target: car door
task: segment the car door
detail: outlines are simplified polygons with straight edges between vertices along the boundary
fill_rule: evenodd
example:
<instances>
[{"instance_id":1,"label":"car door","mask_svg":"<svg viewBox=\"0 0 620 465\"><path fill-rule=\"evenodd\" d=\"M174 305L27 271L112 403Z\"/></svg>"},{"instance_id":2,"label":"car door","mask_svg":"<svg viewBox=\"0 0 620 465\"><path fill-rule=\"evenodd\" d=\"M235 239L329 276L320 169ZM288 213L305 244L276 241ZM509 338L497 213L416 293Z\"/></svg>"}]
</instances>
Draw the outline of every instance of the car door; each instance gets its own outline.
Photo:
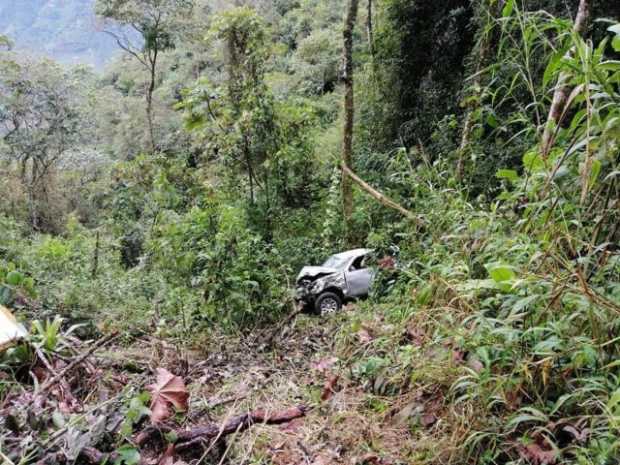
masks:
<instances>
[{"instance_id":1,"label":"car door","mask_svg":"<svg viewBox=\"0 0 620 465\"><path fill-rule=\"evenodd\" d=\"M355 259L349 267L345 274L348 291L348 296L353 297L359 297L368 295L373 275L373 270L364 264L366 256L362 256Z\"/></svg>"}]
</instances>

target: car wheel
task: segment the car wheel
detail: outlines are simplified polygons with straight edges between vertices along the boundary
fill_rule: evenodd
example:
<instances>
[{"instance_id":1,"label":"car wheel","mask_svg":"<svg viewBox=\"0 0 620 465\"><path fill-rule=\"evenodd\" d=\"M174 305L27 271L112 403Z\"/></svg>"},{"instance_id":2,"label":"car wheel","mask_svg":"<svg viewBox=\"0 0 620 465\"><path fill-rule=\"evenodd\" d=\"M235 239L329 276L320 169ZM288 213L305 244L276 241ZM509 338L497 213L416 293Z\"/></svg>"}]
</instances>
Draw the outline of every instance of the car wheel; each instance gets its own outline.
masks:
<instances>
[{"instance_id":1,"label":"car wheel","mask_svg":"<svg viewBox=\"0 0 620 465\"><path fill-rule=\"evenodd\" d=\"M331 292L325 292L319 296L315 303L315 309L318 314L323 316L335 313L341 310L342 306L342 301L340 297L336 294Z\"/></svg>"}]
</instances>

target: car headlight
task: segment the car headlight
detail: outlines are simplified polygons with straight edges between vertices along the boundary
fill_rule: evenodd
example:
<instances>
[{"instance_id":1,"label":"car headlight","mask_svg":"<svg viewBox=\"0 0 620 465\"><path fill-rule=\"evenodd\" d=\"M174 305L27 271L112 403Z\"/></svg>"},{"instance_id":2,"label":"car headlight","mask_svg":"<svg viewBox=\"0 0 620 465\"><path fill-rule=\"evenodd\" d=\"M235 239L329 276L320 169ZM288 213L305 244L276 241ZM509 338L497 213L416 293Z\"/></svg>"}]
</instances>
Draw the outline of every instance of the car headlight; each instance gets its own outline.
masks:
<instances>
[{"instance_id":1,"label":"car headlight","mask_svg":"<svg viewBox=\"0 0 620 465\"><path fill-rule=\"evenodd\" d=\"M326 283L325 280L321 279L318 279L313 285L311 289L312 292L316 294L320 293L325 287Z\"/></svg>"}]
</instances>

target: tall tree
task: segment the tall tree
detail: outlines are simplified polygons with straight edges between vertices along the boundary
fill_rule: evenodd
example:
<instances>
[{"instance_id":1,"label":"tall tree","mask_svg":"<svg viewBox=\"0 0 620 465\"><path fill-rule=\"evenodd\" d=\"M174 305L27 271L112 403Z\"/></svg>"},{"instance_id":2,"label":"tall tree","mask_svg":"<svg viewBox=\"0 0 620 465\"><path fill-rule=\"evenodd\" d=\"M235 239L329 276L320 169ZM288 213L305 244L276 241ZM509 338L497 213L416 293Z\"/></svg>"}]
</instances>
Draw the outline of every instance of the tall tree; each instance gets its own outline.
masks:
<instances>
[{"instance_id":1,"label":"tall tree","mask_svg":"<svg viewBox=\"0 0 620 465\"><path fill-rule=\"evenodd\" d=\"M563 71L559 75L553 96L551 105L542 138L541 150L543 158L547 158L552 147L556 136L557 130L561 123L566 110L568 99L571 92L571 87L567 84L570 78L569 72ZM573 28L574 32L579 35L584 35L587 29L590 13L592 0L580 0Z\"/></svg>"},{"instance_id":2,"label":"tall tree","mask_svg":"<svg viewBox=\"0 0 620 465\"><path fill-rule=\"evenodd\" d=\"M353 201L352 182L345 168L343 167L352 167L353 134L354 120L354 80L353 73L354 69L353 60L353 32L357 16L358 8L358 0L349 0L345 19L343 32L344 52L344 74L343 78L345 86L344 119L342 158L343 169L342 176L342 186L343 208L344 217L347 233L350 240L351 234L351 219L353 211Z\"/></svg>"},{"instance_id":3,"label":"tall tree","mask_svg":"<svg viewBox=\"0 0 620 465\"><path fill-rule=\"evenodd\" d=\"M367 20L366 25L368 42L369 52L374 62L375 49L374 51L374 41L373 18L373 0L367 0Z\"/></svg>"},{"instance_id":4,"label":"tall tree","mask_svg":"<svg viewBox=\"0 0 620 465\"><path fill-rule=\"evenodd\" d=\"M224 12L214 17L207 39L223 49L226 74L221 87L214 85L206 78L200 79L196 87L186 95L183 104L188 116L188 127L201 131L201 138L209 140L216 156L232 169L233 181L238 187L237 173L242 170L247 177L250 204L254 205L261 189L268 196L266 171L262 165L269 155L275 152L274 143L276 135L273 99L265 81L265 65L270 56L269 37L265 23L255 10L249 7L239 7Z\"/></svg>"},{"instance_id":5,"label":"tall tree","mask_svg":"<svg viewBox=\"0 0 620 465\"><path fill-rule=\"evenodd\" d=\"M84 138L87 127L87 120L82 113L81 92L78 86L79 78L48 61L29 61L10 56L0 60L0 157L8 159L9 163L16 165L22 187L27 197L29 221L34 230L48 230L55 219L50 217L48 200L50 178L59 162L78 147Z\"/></svg>"},{"instance_id":6,"label":"tall tree","mask_svg":"<svg viewBox=\"0 0 620 465\"><path fill-rule=\"evenodd\" d=\"M151 151L156 151L156 144L154 130L153 99L157 78L157 66L161 53L168 49L174 48L175 42L184 20L189 17L193 9L194 0L97 0L96 7L96 12L100 17L117 22L122 27L115 29L108 28L103 31L115 38L119 47L138 61L146 70L148 74L148 79L145 92L148 138Z\"/></svg>"}]
</instances>

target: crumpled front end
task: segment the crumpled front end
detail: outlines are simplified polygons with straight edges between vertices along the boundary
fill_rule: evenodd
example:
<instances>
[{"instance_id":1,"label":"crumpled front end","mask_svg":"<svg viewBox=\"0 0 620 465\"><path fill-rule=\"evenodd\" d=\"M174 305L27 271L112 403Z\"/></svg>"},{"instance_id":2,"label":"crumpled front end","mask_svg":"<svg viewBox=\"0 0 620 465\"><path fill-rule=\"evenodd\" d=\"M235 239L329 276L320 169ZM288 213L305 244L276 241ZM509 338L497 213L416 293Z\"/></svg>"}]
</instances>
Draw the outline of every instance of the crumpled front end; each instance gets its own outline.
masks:
<instances>
[{"instance_id":1,"label":"crumpled front end","mask_svg":"<svg viewBox=\"0 0 620 465\"><path fill-rule=\"evenodd\" d=\"M346 295L346 283L344 273L339 271L328 274L322 273L318 276L311 277L300 273L301 278L297 281L296 300L299 302L312 305L318 296L326 289L338 289L342 294Z\"/></svg>"}]
</instances>

